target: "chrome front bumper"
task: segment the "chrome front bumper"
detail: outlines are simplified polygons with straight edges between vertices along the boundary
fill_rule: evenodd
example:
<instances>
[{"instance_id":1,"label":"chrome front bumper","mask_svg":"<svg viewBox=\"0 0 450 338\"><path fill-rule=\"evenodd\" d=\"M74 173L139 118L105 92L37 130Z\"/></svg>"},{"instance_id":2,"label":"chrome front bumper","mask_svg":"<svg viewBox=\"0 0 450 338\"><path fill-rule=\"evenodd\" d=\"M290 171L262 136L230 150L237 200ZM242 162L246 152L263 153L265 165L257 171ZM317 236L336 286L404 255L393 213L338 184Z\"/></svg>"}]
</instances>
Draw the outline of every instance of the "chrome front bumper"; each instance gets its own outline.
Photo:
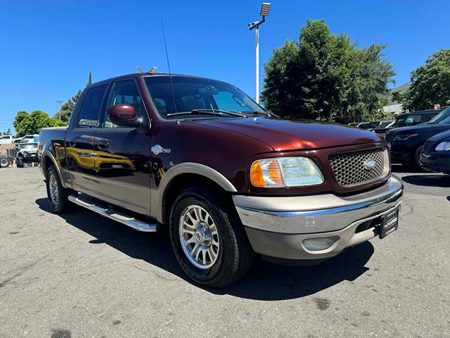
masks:
<instances>
[{"instance_id":1,"label":"chrome front bumper","mask_svg":"<svg viewBox=\"0 0 450 338\"><path fill-rule=\"evenodd\" d=\"M308 196L282 197L267 197L234 195L233 200L237 211L252 246L255 252L268 256L285 259L299 260L312 259L322 259L334 256L347 247L361 243L378 235L377 223L383 215L388 213L400 206L403 189L403 183L393 175L386 184L373 190L360 194L347 197L340 197L332 194ZM332 238L334 242L327 248L319 250L309 250L305 245L307 240Z\"/></svg>"}]
</instances>

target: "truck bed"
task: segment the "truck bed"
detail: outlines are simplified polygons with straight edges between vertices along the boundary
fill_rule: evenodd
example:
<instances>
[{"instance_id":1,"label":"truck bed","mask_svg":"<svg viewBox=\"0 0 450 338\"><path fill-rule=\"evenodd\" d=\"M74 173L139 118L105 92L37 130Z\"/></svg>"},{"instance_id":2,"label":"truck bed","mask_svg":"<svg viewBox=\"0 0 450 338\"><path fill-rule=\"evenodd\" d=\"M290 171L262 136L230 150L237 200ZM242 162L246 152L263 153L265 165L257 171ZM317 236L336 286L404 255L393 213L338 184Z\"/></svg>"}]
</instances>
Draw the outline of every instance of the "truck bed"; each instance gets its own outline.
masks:
<instances>
[{"instance_id":1,"label":"truck bed","mask_svg":"<svg viewBox=\"0 0 450 338\"><path fill-rule=\"evenodd\" d=\"M39 152L43 151L43 146L48 143L49 144L53 142L57 141L61 144L64 144L65 135L66 133L67 127L56 127L52 128L44 128L40 131L39 136Z\"/></svg>"}]
</instances>

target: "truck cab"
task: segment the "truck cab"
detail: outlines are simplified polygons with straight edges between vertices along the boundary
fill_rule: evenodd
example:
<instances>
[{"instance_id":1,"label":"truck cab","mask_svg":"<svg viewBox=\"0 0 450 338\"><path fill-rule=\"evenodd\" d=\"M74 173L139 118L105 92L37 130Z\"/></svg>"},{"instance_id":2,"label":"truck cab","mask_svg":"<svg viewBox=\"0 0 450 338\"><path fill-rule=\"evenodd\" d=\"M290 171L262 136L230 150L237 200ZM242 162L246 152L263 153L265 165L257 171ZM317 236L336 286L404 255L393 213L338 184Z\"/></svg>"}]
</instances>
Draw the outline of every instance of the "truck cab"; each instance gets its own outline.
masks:
<instances>
[{"instance_id":1,"label":"truck cab","mask_svg":"<svg viewBox=\"0 0 450 338\"><path fill-rule=\"evenodd\" d=\"M247 272L256 254L280 263L318 262L339 254L342 250L375 237L383 238L398 228L398 215L403 189L401 181L391 174L389 148L375 133L349 127L296 119L284 119L266 111L236 87L221 81L185 75L157 74L133 74L99 82L86 88L76 105L68 128L42 129L39 140L39 151L50 203L54 212L65 212L74 204L91 210L140 231L151 232L167 227L175 256L183 271L196 282L206 286L223 287L236 281Z\"/></svg>"}]
</instances>

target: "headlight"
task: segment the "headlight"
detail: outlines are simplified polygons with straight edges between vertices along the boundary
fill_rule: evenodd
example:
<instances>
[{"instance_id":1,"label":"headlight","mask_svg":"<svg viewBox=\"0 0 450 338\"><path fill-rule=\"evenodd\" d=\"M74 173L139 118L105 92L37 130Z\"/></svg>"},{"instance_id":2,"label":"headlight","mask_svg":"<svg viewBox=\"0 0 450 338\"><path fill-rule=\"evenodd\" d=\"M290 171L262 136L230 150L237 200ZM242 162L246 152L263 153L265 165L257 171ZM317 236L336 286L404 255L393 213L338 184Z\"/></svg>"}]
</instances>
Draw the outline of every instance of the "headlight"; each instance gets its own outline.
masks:
<instances>
[{"instance_id":1,"label":"headlight","mask_svg":"<svg viewBox=\"0 0 450 338\"><path fill-rule=\"evenodd\" d=\"M23 155L26 157L29 156L29 153L25 151L24 151Z\"/></svg>"},{"instance_id":2,"label":"headlight","mask_svg":"<svg viewBox=\"0 0 450 338\"><path fill-rule=\"evenodd\" d=\"M311 159L304 157L287 157L283 158L273 158L257 160L251 165L250 178L251 184L256 187L262 187L266 188L275 187L286 187L307 186L320 184L324 182L323 175L315 164Z\"/></svg>"},{"instance_id":3,"label":"headlight","mask_svg":"<svg viewBox=\"0 0 450 338\"><path fill-rule=\"evenodd\" d=\"M437 145L435 149L437 151L449 151L450 149L450 141L444 141L446 142L442 142Z\"/></svg>"},{"instance_id":4,"label":"headlight","mask_svg":"<svg viewBox=\"0 0 450 338\"><path fill-rule=\"evenodd\" d=\"M396 141L405 141L409 139L418 135L419 134L403 134L395 136L393 140Z\"/></svg>"}]
</instances>

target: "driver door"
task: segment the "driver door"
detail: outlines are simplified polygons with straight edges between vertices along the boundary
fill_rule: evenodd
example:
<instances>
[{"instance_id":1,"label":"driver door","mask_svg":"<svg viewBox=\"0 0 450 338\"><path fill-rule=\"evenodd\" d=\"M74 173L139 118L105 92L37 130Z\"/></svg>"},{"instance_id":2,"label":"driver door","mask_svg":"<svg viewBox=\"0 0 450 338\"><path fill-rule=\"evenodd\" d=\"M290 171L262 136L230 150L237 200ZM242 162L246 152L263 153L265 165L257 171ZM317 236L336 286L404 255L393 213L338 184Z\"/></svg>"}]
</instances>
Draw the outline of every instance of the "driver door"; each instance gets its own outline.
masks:
<instances>
[{"instance_id":1,"label":"driver door","mask_svg":"<svg viewBox=\"0 0 450 338\"><path fill-rule=\"evenodd\" d=\"M102 118L102 125L97 134L96 142L98 149L96 160L96 167L100 198L112 204L146 215L150 214L150 177L151 135L149 125L149 119L137 83L133 78L114 82L111 89ZM136 127L119 126L110 121L107 113L108 109L117 104L127 104L135 107L140 125Z\"/></svg>"}]
</instances>

